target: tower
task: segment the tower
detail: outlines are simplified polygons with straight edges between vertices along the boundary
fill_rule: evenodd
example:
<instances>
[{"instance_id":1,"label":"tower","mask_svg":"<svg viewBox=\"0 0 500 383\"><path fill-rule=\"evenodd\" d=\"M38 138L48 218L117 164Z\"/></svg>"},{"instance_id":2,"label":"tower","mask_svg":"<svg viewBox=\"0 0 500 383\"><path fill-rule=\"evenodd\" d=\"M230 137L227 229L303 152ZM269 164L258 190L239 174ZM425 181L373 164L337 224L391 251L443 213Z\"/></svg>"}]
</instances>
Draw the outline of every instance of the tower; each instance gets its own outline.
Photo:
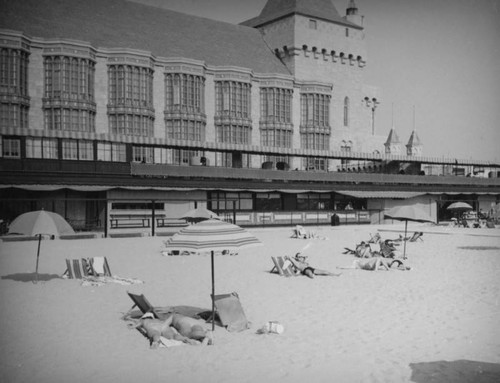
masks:
<instances>
[{"instance_id":1,"label":"tower","mask_svg":"<svg viewBox=\"0 0 500 383\"><path fill-rule=\"evenodd\" d=\"M346 10L346 14L345 19L348 21L358 25L363 25L363 22L364 16L359 15L359 12L354 0L350 0L348 6Z\"/></svg>"},{"instance_id":2,"label":"tower","mask_svg":"<svg viewBox=\"0 0 500 383\"><path fill-rule=\"evenodd\" d=\"M407 151L407 155L410 156L421 156L422 154L422 150L423 146L419 138L415 129L412 132L408 142L406 145Z\"/></svg>"},{"instance_id":3,"label":"tower","mask_svg":"<svg viewBox=\"0 0 500 383\"><path fill-rule=\"evenodd\" d=\"M390 131L387 139L384 145L385 147L385 153L388 154L393 154L397 155L401 154L401 142L396 132L394 126Z\"/></svg>"}]
</instances>

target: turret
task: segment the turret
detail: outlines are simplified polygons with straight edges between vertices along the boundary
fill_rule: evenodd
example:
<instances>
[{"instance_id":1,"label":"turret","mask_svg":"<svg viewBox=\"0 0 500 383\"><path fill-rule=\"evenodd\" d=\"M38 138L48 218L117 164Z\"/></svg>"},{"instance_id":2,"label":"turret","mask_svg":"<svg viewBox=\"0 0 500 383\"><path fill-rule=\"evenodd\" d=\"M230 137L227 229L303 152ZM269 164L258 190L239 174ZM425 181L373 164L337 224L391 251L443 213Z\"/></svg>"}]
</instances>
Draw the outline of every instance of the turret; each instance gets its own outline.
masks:
<instances>
[{"instance_id":1,"label":"turret","mask_svg":"<svg viewBox=\"0 0 500 383\"><path fill-rule=\"evenodd\" d=\"M396 132L394 126L389 133L387 140L384 145L385 147L385 153L388 154L393 154L397 155L401 154L401 142Z\"/></svg>"},{"instance_id":2,"label":"turret","mask_svg":"<svg viewBox=\"0 0 500 383\"><path fill-rule=\"evenodd\" d=\"M417 134L416 130L413 130L411 134L410 138L406 146L407 150L407 155L410 156L421 156L422 154L422 150L423 146Z\"/></svg>"},{"instance_id":3,"label":"turret","mask_svg":"<svg viewBox=\"0 0 500 383\"><path fill-rule=\"evenodd\" d=\"M358 14L358 9L356 5L354 0L350 0L348 6L346 10L346 14L345 18L346 20L358 25L362 26L364 17Z\"/></svg>"}]
</instances>

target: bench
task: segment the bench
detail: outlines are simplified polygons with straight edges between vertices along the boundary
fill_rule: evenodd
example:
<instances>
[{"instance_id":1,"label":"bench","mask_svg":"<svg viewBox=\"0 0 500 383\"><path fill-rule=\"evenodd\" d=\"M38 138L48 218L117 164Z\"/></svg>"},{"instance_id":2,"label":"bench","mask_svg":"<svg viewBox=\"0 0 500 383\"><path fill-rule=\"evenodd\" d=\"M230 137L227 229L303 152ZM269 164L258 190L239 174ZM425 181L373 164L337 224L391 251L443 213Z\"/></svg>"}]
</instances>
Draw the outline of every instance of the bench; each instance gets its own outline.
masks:
<instances>
[{"instance_id":1,"label":"bench","mask_svg":"<svg viewBox=\"0 0 500 383\"><path fill-rule=\"evenodd\" d=\"M130 217L124 218L126 217L123 217L119 218L113 218L110 220L111 226L111 228L115 229L118 228L149 228L150 226L150 219L148 218Z\"/></svg>"}]
</instances>

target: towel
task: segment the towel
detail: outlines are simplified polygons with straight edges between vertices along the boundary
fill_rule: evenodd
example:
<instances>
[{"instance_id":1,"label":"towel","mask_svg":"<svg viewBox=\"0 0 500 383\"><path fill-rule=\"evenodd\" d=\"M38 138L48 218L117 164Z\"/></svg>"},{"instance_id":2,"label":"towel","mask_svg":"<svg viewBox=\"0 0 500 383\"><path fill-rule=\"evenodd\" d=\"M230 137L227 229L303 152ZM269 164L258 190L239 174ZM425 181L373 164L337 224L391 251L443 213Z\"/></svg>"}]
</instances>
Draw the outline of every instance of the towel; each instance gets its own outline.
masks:
<instances>
[{"instance_id":1,"label":"towel","mask_svg":"<svg viewBox=\"0 0 500 383\"><path fill-rule=\"evenodd\" d=\"M104 268L104 257L94 257L93 260L93 265L92 263L93 268L97 275L103 274L105 273Z\"/></svg>"}]
</instances>

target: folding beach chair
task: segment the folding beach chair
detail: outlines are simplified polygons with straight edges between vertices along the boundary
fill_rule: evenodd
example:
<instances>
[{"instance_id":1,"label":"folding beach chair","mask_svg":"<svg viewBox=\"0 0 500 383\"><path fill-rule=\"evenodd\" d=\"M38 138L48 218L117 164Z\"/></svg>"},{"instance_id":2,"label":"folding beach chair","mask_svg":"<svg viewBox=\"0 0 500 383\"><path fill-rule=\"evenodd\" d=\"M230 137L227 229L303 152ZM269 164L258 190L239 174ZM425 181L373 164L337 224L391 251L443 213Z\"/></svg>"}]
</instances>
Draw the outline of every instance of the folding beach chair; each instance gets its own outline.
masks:
<instances>
[{"instance_id":1,"label":"folding beach chair","mask_svg":"<svg viewBox=\"0 0 500 383\"><path fill-rule=\"evenodd\" d=\"M90 266L94 276L101 276L99 275L108 276L112 276L110 268L106 257L92 257L94 258L89 258L89 260Z\"/></svg>"},{"instance_id":2,"label":"folding beach chair","mask_svg":"<svg viewBox=\"0 0 500 383\"><path fill-rule=\"evenodd\" d=\"M274 264L273 268L269 271L272 273L278 273L279 275L288 277L292 276L296 276L296 275L293 271L292 266L293 266L291 262L284 257L278 256L280 257L271 257Z\"/></svg>"},{"instance_id":3,"label":"folding beach chair","mask_svg":"<svg viewBox=\"0 0 500 383\"><path fill-rule=\"evenodd\" d=\"M134 303L134 304L124 316L124 317L128 315L135 307L139 308L143 314L150 313L152 313L155 318L161 319L161 315L156 312L155 309L143 294L139 295L128 292L127 293Z\"/></svg>"},{"instance_id":4,"label":"folding beach chair","mask_svg":"<svg viewBox=\"0 0 500 383\"><path fill-rule=\"evenodd\" d=\"M238 332L250 328L250 324L245 316L238 294L235 292L227 294L222 294L213 296L216 313L222 325L230 332Z\"/></svg>"},{"instance_id":5,"label":"folding beach chair","mask_svg":"<svg viewBox=\"0 0 500 383\"><path fill-rule=\"evenodd\" d=\"M419 240L423 241L422 235L423 237L423 232L414 232L414 234L409 238L408 239L409 242L417 242L415 241Z\"/></svg>"},{"instance_id":6,"label":"folding beach chair","mask_svg":"<svg viewBox=\"0 0 500 383\"><path fill-rule=\"evenodd\" d=\"M80 261L77 259L66 259L66 265L67 269L66 270L63 274L63 276L67 276L70 279L82 279L82 272L80 266Z\"/></svg>"}]
</instances>

